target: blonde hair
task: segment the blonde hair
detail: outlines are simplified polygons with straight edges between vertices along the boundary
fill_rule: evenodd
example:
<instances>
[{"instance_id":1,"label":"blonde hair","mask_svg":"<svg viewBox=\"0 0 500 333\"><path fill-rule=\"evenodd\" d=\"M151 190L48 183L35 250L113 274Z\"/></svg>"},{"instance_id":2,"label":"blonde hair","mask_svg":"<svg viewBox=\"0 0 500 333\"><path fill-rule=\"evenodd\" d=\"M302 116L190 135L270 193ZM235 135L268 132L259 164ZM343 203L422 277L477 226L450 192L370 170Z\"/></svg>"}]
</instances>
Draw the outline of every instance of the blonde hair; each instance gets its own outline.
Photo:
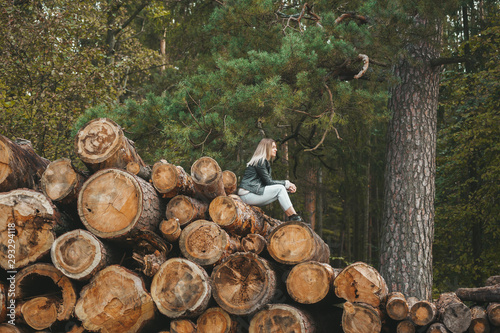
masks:
<instances>
[{"instance_id":1,"label":"blonde hair","mask_svg":"<svg viewBox=\"0 0 500 333\"><path fill-rule=\"evenodd\" d=\"M248 163L247 162L247 166L253 166L257 164L262 160L264 159L268 160L272 160L273 159L271 155L272 149L272 144L275 143L275 140L268 138L263 138L259 143L252 157Z\"/></svg>"}]
</instances>

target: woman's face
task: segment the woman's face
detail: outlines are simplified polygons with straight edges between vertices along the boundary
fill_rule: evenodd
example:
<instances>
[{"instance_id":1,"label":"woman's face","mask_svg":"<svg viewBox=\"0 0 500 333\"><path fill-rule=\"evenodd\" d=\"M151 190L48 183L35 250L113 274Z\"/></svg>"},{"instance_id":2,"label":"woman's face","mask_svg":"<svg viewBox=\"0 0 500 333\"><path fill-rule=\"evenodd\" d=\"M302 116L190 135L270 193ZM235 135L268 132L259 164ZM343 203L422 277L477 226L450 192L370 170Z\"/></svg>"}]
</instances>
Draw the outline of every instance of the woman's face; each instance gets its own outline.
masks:
<instances>
[{"instance_id":1,"label":"woman's face","mask_svg":"<svg viewBox=\"0 0 500 333\"><path fill-rule=\"evenodd\" d=\"M276 157L277 151L277 147L275 142L272 142L271 147L271 157L274 158Z\"/></svg>"}]
</instances>

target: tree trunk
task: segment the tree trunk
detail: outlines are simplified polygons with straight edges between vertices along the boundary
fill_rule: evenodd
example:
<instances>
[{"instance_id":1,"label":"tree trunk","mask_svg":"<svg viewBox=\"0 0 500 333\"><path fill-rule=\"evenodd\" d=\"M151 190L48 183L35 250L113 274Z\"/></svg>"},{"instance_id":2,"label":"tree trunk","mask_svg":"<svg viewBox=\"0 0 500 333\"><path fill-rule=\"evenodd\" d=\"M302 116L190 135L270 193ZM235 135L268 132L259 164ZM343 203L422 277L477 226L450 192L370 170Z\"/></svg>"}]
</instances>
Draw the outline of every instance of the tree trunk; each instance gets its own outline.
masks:
<instances>
[{"instance_id":1,"label":"tree trunk","mask_svg":"<svg viewBox=\"0 0 500 333\"><path fill-rule=\"evenodd\" d=\"M378 308L387 295L388 293L386 284L383 278L373 267L361 262L356 262L343 269L334 280L335 292L337 296L351 302L361 302L372 306Z\"/></svg>"},{"instance_id":2,"label":"tree trunk","mask_svg":"<svg viewBox=\"0 0 500 333\"><path fill-rule=\"evenodd\" d=\"M222 176L224 187L224 188L226 195L230 195L235 193L236 192L237 184L237 178L233 171L227 170L226 170L222 172Z\"/></svg>"},{"instance_id":3,"label":"tree trunk","mask_svg":"<svg viewBox=\"0 0 500 333\"><path fill-rule=\"evenodd\" d=\"M342 328L345 333L377 333L381 331L382 325L380 312L375 308L370 305L362 303L352 303L348 301L344 305L344 310L342 320Z\"/></svg>"},{"instance_id":4,"label":"tree trunk","mask_svg":"<svg viewBox=\"0 0 500 333\"><path fill-rule=\"evenodd\" d=\"M487 308L487 310L488 318L493 326L497 326L500 327L500 303L490 303Z\"/></svg>"},{"instance_id":5,"label":"tree trunk","mask_svg":"<svg viewBox=\"0 0 500 333\"><path fill-rule=\"evenodd\" d=\"M180 226L179 221L177 218L170 218L172 219L164 220L161 222L159 227L161 235L168 241L172 243L177 242L181 234L182 230Z\"/></svg>"},{"instance_id":6,"label":"tree trunk","mask_svg":"<svg viewBox=\"0 0 500 333\"><path fill-rule=\"evenodd\" d=\"M55 267L68 277L75 280L88 280L99 271L109 265L115 260L111 249L105 245L93 234L85 230L78 229L66 233L58 237L54 242L51 249L51 258Z\"/></svg>"},{"instance_id":7,"label":"tree trunk","mask_svg":"<svg viewBox=\"0 0 500 333\"><path fill-rule=\"evenodd\" d=\"M436 307L438 311L440 320L446 327L449 330L453 333L465 332L469 327L471 323L471 311L469 307L462 303L455 293L445 293L440 295L438 300L436 302Z\"/></svg>"},{"instance_id":8,"label":"tree trunk","mask_svg":"<svg viewBox=\"0 0 500 333\"><path fill-rule=\"evenodd\" d=\"M209 214L212 220L230 233L242 236L253 233L265 235L270 227L263 219L259 217L251 207L251 206L243 202L237 196L219 196L211 201L209 208Z\"/></svg>"},{"instance_id":9,"label":"tree trunk","mask_svg":"<svg viewBox=\"0 0 500 333\"><path fill-rule=\"evenodd\" d=\"M42 258L49 253L56 236L55 230L61 222L59 214L52 203L46 196L41 193L26 189L19 189L4 193L0 193L0 230L0 266L6 270L12 270L24 267Z\"/></svg>"},{"instance_id":10,"label":"tree trunk","mask_svg":"<svg viewBox=\"0 0 500 333\"><path fill-rule=\"evenodd\" d=\"M308 261L317 261L323 263L328 263L330 254L328 245L307 225L301 222L288 222L280 225L273 229L268 238L268 252L277 262L290 265L293 265Z\"/></svg>"},{"instance_id":11,"label":"tree trunk","mask_svg":"<svg viewBox=\"0 0 500 333\"><path fill-rule=\"evenodd\" d=\"M456 295L463 301L486 302L500 302L500 284L495 285L476 288L460 288L456 290Z\"/></svg>"},{"instance_id":12,"label":"tree trunk","mask_svg":"<svg viewBox=\"0 0 500 333\"><path fill-rule=\"evenodd\" d=\"M286 278L286 285L288 293L296 302L303 304L312 304L317 303L326 298L331 293L333 293L333 282L335 278L335 272L329 264L312 261L308 261L294 266Z\"/></svg>"},{"instance_id":13,"label":"tree trunk","mask_svg":"<svg viewBox=\"0 0 500 333\"><path fill-rule=\"evenodd\" d=\"M153 185L157 191L167 198L172 198L178 195L195 196L195 192L194 183L190 175L186 173L182 167L171 164L164 160L161 160L153 165L151 180Z\"/></svg>"},{"instance_id":14,"label":"tree trunk","mask_svg":"<svg viewBox=\"0 0 500 333\"><path fill-rule=\"evenodd\" d=\"M219 306L231 314L240 315L249 315L255 313L268 303L274 296L276 289L276 274L268 261L252 253L235 253L229 257L219 265L214 268L211 277L213 288L213 296Z\"/></svg>"},{"instance_id":15,"label":"tree trunk","mask_svg":"<svg viewBox=\"0 0 500 333\"><path fill-rule=\"evenodd\" d=\"M137 153L133 142L126 138L121 127L112 120L105 118L97 118L90 121L83 127L78 132L75 138L75 152L89 169L93 172L108 168L126 169L128 162L134 162L138 163L140 167L147 167L140 157Z\"/></svg>"},{"instance_id":16,"label":"tree trunk","mask_svg":"<svg viewBox=\"0 0 500 333\"><path fill-rule=\"evenodd\" d=\"M160 312L170 318L176 318L185 317L190 318L198 316L206 310L212 291L209 278L205 270L197 264L184 258L173 258L166 261L154 277L151 286L151 294L157 307Z\"/></svg>"},{"instance_id":17,"label":"tree trunk","mask_svg":"<svg viewBox=\"0 0 500 333\"><path fill-rule=\"evenodd\" d=\"M385 306L386 311L389 317L397 321L401 321L408 317L409 311L409 307L405 297L402 293L398 292L392 292L387 296L387 300Z\"/></svg>"},{"instance_id":18,"label":"tree trunk","mask_svg":"<svg viewBox=\"0 0 500 333\"><path fill-rule=\"evenodd\" d=\"M69 319L73 313L77 298L75 289L70 279L63 275L60 271L50 264L42 263L36 263L23 269L17 274L15 283L16 297L19 302L24 304L21 305L21 312L26 323L36 329L43 329L38 327L49 325L42 328L50 327L56 320L60 321Z\"/></svg>"},{"instance_id":19,"label":"tree trunk","mask_svg":"<svg viewBox=\"0 0 500 333\"><path fill-rule=\"evenodd\" d=\"M44 194L53 201L56 202L68 205L76 205L79 193L83 185L87 178L82 172L74 168L70 159L62 158L50 163L43 174L41 180L41 188Z\"/></svg>"},{"instance_id":20,"label":"tree trunk","mask_svg":"<svg viewBox=\"0 0 500 333\"><path fill-rule=\"evenodd\" d=\"M204 202L188 196L182 195L177 195L171 199L168 203L166 207L166 215L167 219L177 218L180 226L184 227L193 221L200 219L206 219L207 215L208 208L208 204Z\"/></svg>"},{"instance_id":21,"label":"tree trunk","mask_svg":"<svg viewBox=\"0 0 500 333\"><path fill-rule=\"evenodd\" d=\"M238 324L236 320L233 315L231 315L220 307L214 307L208 309L202 314L198 317L197 322L197 329L199 333L236 333L238 329Z\"/></svg>"},{"instance_id":22,"label":"tree trunk","mask_svg":"<svg viewBox=\"0 0 500 333\"><path fill-rule=\"evenodd\" d=\"M268 304L265 308L254 315L250 321L249 333L270 332L284 332L282 331L298 333L315 333L315 325L310 315L288 304Z\"/></svg>"},{"instance_id":23,"label":"tree trunk","mask_svg":"<svg viewBox=\"0 0 500 333\"><path fill-rule=\"evenodd\" d=\"M490 331L490 324L488 318L487 312L486 311L483 307L479 306L475 306L471 308L471 323L468 332L473 333L489 333Z\"/></svg>"},{"instance_id":24,"label":"tree trunk","mask_svg":"<svg viewBox=\"0 0 500 333\"><path fill-rule=\"evenodd\" d=\"M449 332L445 325L441 323L432 323L434 324L430 325L426 332L427 333L449 333Z\"/></svg>"},{"instance_id":25,"label":"tree trunk","mask_svg":"<svg viewBox=\"0 0 500 333\"><path fill-rule=\"evenodd\" d=\"M202 220L198 220L193 222L183 229L179 241L179 247L184 257L202 266L209 266L217 264L226 257L234 252L239 251L241 247L238 240L231 237L221 228L215 223L211 221Z\"/></svg>"},{"instance_id":26,"label":"tree trunk","mask_svg":"<svg viewBox=\"0 0 500 333\"><path fill-rule=\"evenodd\" d=\"M314 167L311 166L307 172L307 178L308 186L306 187L305 198L305 202L306 220L310 223L313 230L315 229L316 225L316 215L317 207L316 203L317 191L317 173Z\"/></svg>"},{"instance_id":27,"label":"tree trunk","mask_svg":"<svg viewBox=\"0 0 500 333\"><path fill-rule=\"evenodd\" d=\"M438 313L435 305L425 300L421 300L423 301L418 301L411 306L410 311L410 317L413 322L414 323L419 326L425 326L431 323L436 320Z\"/></svg>"},{"instance_id":28,"label":"tree trunk","mask_svg":"<svg viewBox=\"0 0 500 333\"><path fill-rule=\"evenodd\" d=\"M206 199L211 200L219 196L225 196L224 186L222 176L222 170L216 161L209 157L202 157L194 162L191 168L191 176L194 182L194 185L198 192L203 195Z\"/></svg>"},{"instance_id":29,"label":"tree trunk","mask_svg":"<svg viewBox=\"0 0 500 333\"><path fill-rule=\"evenodd\" d=\"M49 165L50 161L37 155L30 142L26 140L13 142L3 135L0 135L0 192L6 192L21 188L26 188L39 190L39 182L45 169Z\"/></svg>"},{"instance_id":30,"label":"tree trunk","mask_svg":"<svg viewBox=\"0 0 500 333\"><path fill-rule=\"evenodd\" d=\"M246 252L250 252L254 253L258 255L262 253L265 249L267 245L266 239L262 235L256 234L249 234L247 235L241 239L241 246L243 251Z\"/></svg>"},{"instance_id":31,"label":"tree trunk","mask_svg":"<svg viewBox=\"0 0 500 333\"><path fill-rule=\"evenodd\" d=\"M170 333L193 333L197 332L196 325L191 321L187 319L179 319L171 321L170 326Z\"/></svg>"},{"instance_id":32,"label":"tree trunk","mask_svg":"<svg viewBox=\"0 0 500 333\"><path fill-rule=\"evenodd\" d=\"M113 239L122 239L139 230L155 230L161 220L160 199L157 193L151 185L142 179L125 171L117 169L104 169L91 176L83 186L78 198L78 212L81 219L86 228L98 237Z\"/></svg>"},{"instance_id":33,"label":"tree trunk","mask_svg":"<svg viewBox=\"0 0 500 333\"><path fill-rule=\"evenodd\" d=\"M385 178L384 212L381 247L380 273L384 276L391 291L396 291L422 299L431 300L432 292L432 246L434 234L434 207L436 159L437 115L440 73L440 67L431 67L430 60L439 56L440 46L441 23L414 16L414 27L405 32L408 37L415 30L428 28L427 37L416 40L407 40L406 56L402 56L393 69L397 84L391 90L389 105L392 115L388 130Z\"/></svg>"},{"instance_id":34,"label":"tree trunk","mask_svg":"<svg viewBox=\"0 0 500 333\"><path fill-rule=\"evenodd\" d=\"M406 319L398 323L397 328L397 333L414 333L416 332L416 328L414 324L411 320Z\"/></svg>"}]
</instances>

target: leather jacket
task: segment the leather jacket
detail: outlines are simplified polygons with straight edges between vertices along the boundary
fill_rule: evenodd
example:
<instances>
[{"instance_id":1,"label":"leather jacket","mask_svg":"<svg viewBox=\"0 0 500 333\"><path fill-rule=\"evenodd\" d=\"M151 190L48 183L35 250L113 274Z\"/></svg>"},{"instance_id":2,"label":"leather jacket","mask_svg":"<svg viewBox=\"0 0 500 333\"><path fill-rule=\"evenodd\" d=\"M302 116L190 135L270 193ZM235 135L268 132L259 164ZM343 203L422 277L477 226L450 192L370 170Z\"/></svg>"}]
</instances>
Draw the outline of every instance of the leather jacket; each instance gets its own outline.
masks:
<instances>
[{"instance_id":1,"label":"leather jacket","mask_svg":"<svg viewBox=\"0 0 500 333\"><path fill-rule=\"evenodd\" d=\"M273 180L271 176L271 167L270 162L266 159L261 159L257 164L248 166L245 170L244 174L240 183L240 187L251 192L255 194L262 195L264 191L264 187L268 185L280 184L285 186L286 182L285 180Z\"/></svg>"}]
</instances>

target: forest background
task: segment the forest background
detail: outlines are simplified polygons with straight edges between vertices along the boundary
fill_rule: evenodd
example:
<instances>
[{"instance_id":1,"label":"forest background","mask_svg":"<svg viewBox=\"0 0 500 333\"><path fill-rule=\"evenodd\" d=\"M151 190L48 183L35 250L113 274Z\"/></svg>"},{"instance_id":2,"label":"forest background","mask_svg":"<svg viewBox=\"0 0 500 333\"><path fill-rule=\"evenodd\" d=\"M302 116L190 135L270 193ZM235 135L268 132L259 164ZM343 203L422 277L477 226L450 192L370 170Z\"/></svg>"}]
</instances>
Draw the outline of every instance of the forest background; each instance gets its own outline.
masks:
<instances>
[{"instance_id":1,"label":"forest background","mask_svg":"<svg viewBox=\"0 0 500 333\"><path fill-rule=\"evenodd\" d=\"M421 144L417 137L403 145L393 144L400 133L391 129L400 99L410 101L437 78L439 93L415 106L417 113L427 113L427 102L435 112L430 124L403 124L426 133L428 126L436 128L425 153L431 160L429 169L415 168L414 173L430 174L431 190L421 198L430 223L421 225L432 241L424 250L431 253L433 293L452 291L459 287L482 286L486 278L500 273L500 181L500 2L484 0L413 1L409 0L359 1L255 1L233 0L190 1L178 0L93 0L0 0L0 133L13 140L19 138L31 140L38 154L50 160L66 157L78 163L73 144L75 133L90 119L107 116L124 128L126 136L134 141L141 157L150 165L163 158L188 170L197 158L208 155L216 159L223 170L231 170L240 176L258 141L264 136L278 140L279 155L273 166L274 179L289 179L299 186L292 199L296 207L330 246L333 266L340 267L359 260L380 268L382 253L392 250L381 241L390 233L401 233L402 254L414 252L404 265L415 279L420 279L417 262L423 253L404 241L423 229L410 229L420 220L399 221L411 230L393 230L387 222L389 201L408 199L391 199L391 167L395 163L388 156L411 154L413 147ZM412 89L395 89L402 81L401 66L410 69L408 78L419 77L411 70L426 62L434 77L421 76ZM265 208L271 216L283 217L278 205ZM437 51L418 58L421 49Z\"/></svg>"}]
</instances>

